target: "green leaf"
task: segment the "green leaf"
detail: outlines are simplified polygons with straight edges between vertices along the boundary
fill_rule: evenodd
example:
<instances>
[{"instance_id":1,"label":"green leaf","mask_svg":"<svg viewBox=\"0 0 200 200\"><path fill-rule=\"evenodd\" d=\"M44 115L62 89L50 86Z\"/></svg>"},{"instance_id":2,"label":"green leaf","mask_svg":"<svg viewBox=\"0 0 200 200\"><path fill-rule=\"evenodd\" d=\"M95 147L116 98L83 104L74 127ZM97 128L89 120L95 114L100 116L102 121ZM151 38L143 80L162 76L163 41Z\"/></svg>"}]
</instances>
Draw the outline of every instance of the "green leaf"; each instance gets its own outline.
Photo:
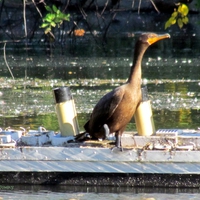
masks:
<instances>
[{"instance_id":1,"label":"green leaf","mask_svg":"<svg viewBox=\"0 0 200 200\"><path fill-rule=\"evenodd\" d=\"M69 21L70 19L70 14L66 14L68 15L65 15L64 20Z\"/></svg>"},{"instance_id":2,"label":"green leaf","mask_svg":"<svg viewBox=\"0 0 200 200\"><path fill-rule=\"evenodd\" d=\"M43 20L50 23L53 21L47 18Z\"/></svg>"},{"instance_id":3,"label":"green leaf","mask_svg":"<svg viewBox=\"0 0 200 200\"><path fill-rule=\"evenodd\" d=\"M52 20L48 19L49 18L45 18L42 20L50 23Z\"/></svg>"},{"instance_id":4,"label":"green leaf","mask_svg":"<svg viewBox=\"0 0 200 200\"><path fill-rule=\"evenodd\" d=\"M168 20L165 24L165 29L169 28L171 25L170 21Z\"/></svg>"},{"instance_id":5,"label":"green leaf","mask_svg":"<svg viewBox=\"0 0 200 200\"><path fill-rule=\"evenodd\" d=\"M55 13L57 13L57 9L58 10L56 6L54 5L53 4L52 8Z\"/></svg>"},{"instance_id":6,"label":"green leaf","mask_svg":"<svg viewBox=\"0 0 200 200\"><path fill-rule=\"evenodd\" d=\"M188 17L184 17L183 19L182 17L182 22L185 24L187 24L189 21Z\"/></svg>"},{"instance_id":7,"label":"green leaf","mask_svg":"<svg viewBox=\"0 0 200 200\"><path fill-rule=\"evenodd\" d=\"M179 28L182 28L183 26L183 22L181 18L180 17L177 21Z\"/></svg>"},{"instance_id":8,"label":"green leaf","mask_svg":"<svg viewBox=\"0 0 200 200\"><path fill-rule=\"evenodd\" d=\"M53 21L57 24L62 22L60 21L64 21L58 18L57 18Z\"/></svg>"},{"instance_id":9,"label":"green leaf","mask_svg":"<svg viewBox=\"0 0 200 200\"><path fill-rule=\"evenodd\" d=\"M49 26L49 23L44 23L39 27L44 28L46 27Z\"/></svg>"},{"instance_id":10,"label":"green leaf","mask_svg":"<svg viewBox=\"0 0 200 200\"><path fill-rule=\"evenodd\" d=\"M55 16L56 15L52 13L48 13L45 17L44 20L48 22L52 22L54 20Z\"/></svg>"},{"instance_id":11,"label":"green leaf","mask_svg":"<svg viewBox=\"0 0 200 200\"><path fill-rule=\"evenodd\" d=\"M58 9L56 12L57 16L58 15L61 13L63 13Z\"/></svg>"},{"instance_id":12,"label":"green leaf","mask_svg":"<svg viewBox=\"0 0 200 200\"><path fill-rule=\"evenodd\" d=\"M187 15L189 11L188 6L184 4L180 4L182 5L179 5L178 10L179 13L184 16L188 16Z\"/></svg>"},{"instance_id":13,"label":"green leaf","mask_svg":"<svg viewBox=\"0 0 200 200\"><path fill-rule=\"evenodd\" d=\"M51 26L56 27L56 23L55 22L51 22Z\"/></svg>"},{"instance_id":14,"label":"green leaf","mask_svg":"<svg viewBox=\"0 0 200 200\"><path fill-rule=\"evenodd\" d=\"M172 17L167 21L169 21L171 25L176 23L176 19L173 17Z\"/></svg>"},{"instance_id":15,"label":"green leaf","mask_svg":"<svg viewBox=\"0 0 200 200\"><path fill-rule=\"evenodd\" d=\"M181 3L178 7L178 12L181 13L182 13L182 5Z\"/></svg>"},{"instance_id":16,"label":"green leaf","mask_svg":"<svg viewBox=\"0 0 200 200\"><path fill-rule=\"evenodd\" d=\"M176 18L178 14L178 12L176 11L172 13L171 17L172 17Z\"/></svg>"},{"instance_id":17,"label":"green leaf","mask_svg":"<svg viewBox=\"0 0 200 200\"><path fill-rule=\"evenodd\" d=\"M185 16L188 14L189 10L188 6L184 4L182 4L182 14Z\"/></svg>"},{"instance_id":18,"label":"green leaf","mask_svg":"<svg viewBox=\"0 0 200 200\"><path fill-rule=\"evenodd\" d=\"M50 12L54 12L53 11L50 6L45 6L45 9Z\"/></svg>"},{"instance_id":19,"label":"green leaf","mask_svg":"<svg viewBox=\"0 0 200 200\"><path fill-rule=\"evenodd\" d=\"M65 16L65 14L61 12L58 14L57 15L58 18L62 18L62 20Z\"/></svg>"}]
</instances>

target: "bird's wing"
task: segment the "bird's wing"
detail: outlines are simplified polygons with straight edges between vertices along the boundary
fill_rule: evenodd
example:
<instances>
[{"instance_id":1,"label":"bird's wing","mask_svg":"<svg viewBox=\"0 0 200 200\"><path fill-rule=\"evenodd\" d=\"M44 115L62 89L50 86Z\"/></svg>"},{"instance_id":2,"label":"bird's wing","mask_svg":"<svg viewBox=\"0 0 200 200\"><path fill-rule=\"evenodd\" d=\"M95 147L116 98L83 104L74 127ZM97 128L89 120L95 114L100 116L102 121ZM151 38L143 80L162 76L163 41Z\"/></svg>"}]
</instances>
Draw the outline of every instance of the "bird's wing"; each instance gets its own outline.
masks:
<instances>
[{"instance_id":1,"label":"bird's wing","mask_svg":"<svg viewBox=\"0 0 200 200\"><path fill-rule=\"evenodd\" d=\"M93 112L91 116L93 123L99 123L103 124L111 117L122 100L124 95L124 91L123 87L119 87L114 90L108 93L100 99L100 100L96 105L94 108Z\"/></svg>"}]
</instances>

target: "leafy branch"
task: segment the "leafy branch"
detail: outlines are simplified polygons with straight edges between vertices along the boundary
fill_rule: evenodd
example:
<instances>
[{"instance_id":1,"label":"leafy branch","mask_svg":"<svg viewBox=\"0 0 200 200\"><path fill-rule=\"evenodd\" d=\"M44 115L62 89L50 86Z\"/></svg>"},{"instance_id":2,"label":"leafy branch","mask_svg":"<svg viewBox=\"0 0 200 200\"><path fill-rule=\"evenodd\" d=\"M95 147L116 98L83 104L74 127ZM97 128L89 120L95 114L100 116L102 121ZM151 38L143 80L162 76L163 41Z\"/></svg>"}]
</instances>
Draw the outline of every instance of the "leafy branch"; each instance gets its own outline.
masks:
<instances>
[{"instance_id":1,"label":"leafy branch","mask_svg":"<svg viewBox=\"0 0 200 200\"><path fill-rule=\"evenodd\" d=\"M45 6L45 8L48 12L44 18L43 16L43 22L41 26L39 27L44 28L45 28L44 32L46 33L44 34L47 34L51 32L52 28L59 27L61 27L59 26L63 23L64 19L65 21L69 21L70 19L70 14L66 14L62 12L54 5L52 7L48 6Z\"/></svg>"},{"instance_id":2,"label":"leafy branch","mask_svg":"<svg viewBox=\"0 0 200 200\"><path fill-rule=\"evenodd\" d=\"M181 28L182 28L185 23L186 25L189 21L188 17L187 17L189 10L188 6L184 4L180 3L178 5L178 9L175 9L171 16L165 24L165 29L169 28L170 26L175 24L177 23L180 29Z\"/></svg>"}]
</instances>

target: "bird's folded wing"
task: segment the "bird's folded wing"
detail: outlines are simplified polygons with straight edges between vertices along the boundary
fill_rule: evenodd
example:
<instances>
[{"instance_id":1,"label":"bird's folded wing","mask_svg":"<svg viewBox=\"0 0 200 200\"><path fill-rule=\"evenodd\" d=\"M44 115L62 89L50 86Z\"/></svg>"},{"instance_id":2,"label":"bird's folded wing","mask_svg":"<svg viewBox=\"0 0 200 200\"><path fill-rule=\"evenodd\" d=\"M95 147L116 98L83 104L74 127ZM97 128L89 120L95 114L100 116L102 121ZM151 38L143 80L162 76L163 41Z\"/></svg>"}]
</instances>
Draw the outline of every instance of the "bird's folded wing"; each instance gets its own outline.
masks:
<instances>
[{"instance_id":1,"label":"bird's folded wing","mask_svg":"<svg viewBox=\"0 0 200 200\"><path fill-rule=\"evenodd\" d=\"M94 119L101 120L102 122L103 123L111 117L122 100L124 95L124 91L123 88L120 87L108 93L101 99L100 100L94 108L92 115L93 120Z\"/></svg>"}]
</instances>

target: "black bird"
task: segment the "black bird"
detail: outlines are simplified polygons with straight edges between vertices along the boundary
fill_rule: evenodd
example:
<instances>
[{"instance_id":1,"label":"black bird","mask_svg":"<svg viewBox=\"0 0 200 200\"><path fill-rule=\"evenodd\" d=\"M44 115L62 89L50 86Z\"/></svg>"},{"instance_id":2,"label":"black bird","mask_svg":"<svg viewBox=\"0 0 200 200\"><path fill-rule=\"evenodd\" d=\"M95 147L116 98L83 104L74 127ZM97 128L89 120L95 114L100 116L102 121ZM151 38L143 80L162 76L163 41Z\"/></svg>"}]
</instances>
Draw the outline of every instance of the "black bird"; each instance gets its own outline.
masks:
<instances>
[{"instance_id":1,"label":"black bird","mask_svg":"<svg viewBox=\"0 0 200 200\"><path fill-rule=\"evenodd\" d=\"M102 97L99 101L94 108L89 120L84 126L85 129L92 139L105 139L109 133L115 133L116 141L116 146L121 148L121 136L123 133L127 124L132 118L141 100L141 79L142 75L141 64L143 56L147 48L154 43L158 41L166 38L170 38L170 34L164 34L160 35L153 33L145 33L140 35L139 39L137 41L135 46L133 63L131 68L129 77L126 83L116 88Z\"/></svg>"}]
</instances>

